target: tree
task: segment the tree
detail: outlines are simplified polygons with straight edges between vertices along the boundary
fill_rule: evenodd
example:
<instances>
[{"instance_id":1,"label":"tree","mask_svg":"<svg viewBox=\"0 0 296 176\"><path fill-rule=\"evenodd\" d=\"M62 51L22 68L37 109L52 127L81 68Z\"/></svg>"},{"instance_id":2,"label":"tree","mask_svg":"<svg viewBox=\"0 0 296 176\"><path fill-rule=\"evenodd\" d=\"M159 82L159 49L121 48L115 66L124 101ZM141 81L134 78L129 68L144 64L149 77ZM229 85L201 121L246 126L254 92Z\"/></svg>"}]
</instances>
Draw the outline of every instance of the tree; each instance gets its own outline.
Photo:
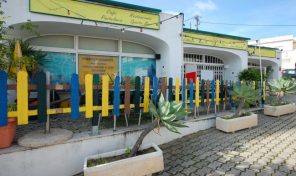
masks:
<instances>
[{"instance_id":1,"label":"tree","mask_svg":"<svg viewBox=\"0 0 296 176\"><path fill-rule=\"evenodd\" d=\"M149 111L155 118L155 119L152 124L148 125L141 134L140 136L137 140L131 151L130 156L131 157L136 155L144 139L147 135L150 132L156 128L158 128L158 134L159 132L160 124L164 125L168 130L175 133L179 133L178 129L176 128L187 127L179 122L178 121L184 118L187 114L187 112L183 109L182 108L182 103L177 103L176 101L170 102L165 100L162 94L161 93L158 103L158 109L150 100Z\"/></svg>"},{"instance_id":2,"label":"tree","mask_svg":"<svg viewBox=\"0 0 296 176\"><path fill-rule=\"evenodd\" d=\"M242 114L242 110L245 104L256 104L257 101L260 100L261 97L259 93L259 90L254 90L252 86L243 84L243 85L235 87L233 91L232 92L233 96L235 96L238 102L238 108L237 108L235 113L233 116L233 118L241 117L239 116Z\"/></svg>"}]
</instances>

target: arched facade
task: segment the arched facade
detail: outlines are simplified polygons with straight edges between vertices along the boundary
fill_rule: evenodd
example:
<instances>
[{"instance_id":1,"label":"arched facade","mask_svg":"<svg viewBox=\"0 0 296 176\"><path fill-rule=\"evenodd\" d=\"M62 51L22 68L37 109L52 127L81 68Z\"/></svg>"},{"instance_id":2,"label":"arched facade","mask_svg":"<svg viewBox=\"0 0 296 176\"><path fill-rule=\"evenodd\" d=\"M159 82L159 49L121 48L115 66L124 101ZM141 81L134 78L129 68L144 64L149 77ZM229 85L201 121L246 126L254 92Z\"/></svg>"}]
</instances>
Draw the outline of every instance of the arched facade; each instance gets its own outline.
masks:
<instances>
[{"instance_id":1,"label":"arched facade","mask_svg":"<svg viewBox=\"0 0 296 176\"><path fill-rule=\"evenodd\" d=\"M202 80L202 73L204 73L204 71L212 71L213 75L213 78L219 80L223 80L225 76L224 75L224 61L220 58L213 56L199 54L191 53L193 54L188 53L184 53L184 70L186 75L186 67L196 68L197 77L201 78Z\"/></svg>"}]
</instances>

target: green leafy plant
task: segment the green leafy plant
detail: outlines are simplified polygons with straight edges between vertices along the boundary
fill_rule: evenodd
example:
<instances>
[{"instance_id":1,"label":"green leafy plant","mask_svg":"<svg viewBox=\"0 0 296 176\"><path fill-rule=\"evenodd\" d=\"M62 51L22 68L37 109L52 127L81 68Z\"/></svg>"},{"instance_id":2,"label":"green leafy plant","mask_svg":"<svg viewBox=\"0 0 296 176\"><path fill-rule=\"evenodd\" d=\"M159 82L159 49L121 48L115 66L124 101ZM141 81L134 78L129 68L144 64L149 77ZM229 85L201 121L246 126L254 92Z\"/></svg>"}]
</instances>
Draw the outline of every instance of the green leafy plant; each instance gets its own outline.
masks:
<instances>
[{"instance_id":1,"label":"green leafy plant","mask_svg":"<svg viewBox=\"0 0 296 176\"><path fill-rule=\"evenodd\" d=\"M281 77L283 78L281 79L288 80L293 80L293 78L289 75L285 75Z\"/></svg>"},{"instance_id":2,"label":"green leafy plant","mask_svg":"<svg viewBox=\"0 0 296 176\"><path fill-rule=\"evenodd\" d=\"M156 128L158 128L158 134L159 132L160 126L161 124L165 126L168 130L175 133L179 133L178 128L187 127L187 126L179 122L179 120L183 119L188 113L182 108L182 103L178 103L174 101L173 102L165 101L165 100L162 94L161 93L159 100L157 104L158 107L155 106L152 101L150 101L149 110L151 114L155 119L152 124L148 125L141 134L139 138L137 140L131 151L130 156L131 157L136 155L139 149L142 144L143 140L149 132L150 132Z\"/></svg>"},{"instance_id":3,"label":"green leafy plant","mask_svg":"<svg viewBox=\"0 0 296 176\"><path fill-rule=\"evenodd\" d=\"M9 104L8 106L8 110L9 112L12 111L16 111L17 110L17 106L14 102L13 104Z\"/></svg>"},{"instance_id":4,"label":"green leafy plant","mask_svg":"<svg viewBox=\"0 0 296 176\"><path fill-rule=\"evenodd\" d=\"M256 104L257 101L261 98L259 90L257 90L253 89L253 87L249 85L242 85L238 87L235 87L231 94L236 97L236 101L238 102L238 109L237 107L235 114L231 117L235 118L240 117L242 114L243 106L244 108L245 104L250 104L248 105Z\"/></svg>"},{"instance_id":5,"label":"green leafy plant","mask_svg":"<svg viewBox=\"0 0 296 176\"><path fill-rule=\"evenodd\" d=\"M268 85L271 91L271 96L275 96L276 97L278 101L277 100L277 105L287 104L286 97L287 94L295 94L296 92L296 83L294 80L281 78L282 79L276 80L274 80L268 83Z\"/></svg>"},{"instance_id":6,"label":"green leafy plant","mask_svg":"<svg viewBox=\"0 0 296 176\"><path fill-rule=\"evenodd\" d=\"M6 42L7 44L7 39L4 37L6 33L5 21L6 17L5 18L4 13L2 9L0 9L0 19L1 17L0 24L0 70L6 71L8 69L9 63L9 47L8 49ZM6 1L0 0L0 1L0 5Z\"/></svg>"},{"instance_id":7,"label":"green leafy plant","mask_svg":"<svg viewBox=\"0 0 296 176\"><path fill-rule=\"evenodd\" d=\"M16 40L10 40L9 43L10 52L9 53L10 67L15 67L20 66L20 68L21 68L25 67L30 77L38 70L37 66L45 63L46 54L40 51L35 49L27 42L20 41L20 45L22 53L23 56L19 59L20 61L20 63L14 61L14 51L16 43ZM12 73L8 72L10 79L15 79L16 77L17 76Z\"/></svg>"},{"instance_id":8,"label":"green leafy plant","mask_svg":"<svg viewBox=\"0 0 296 176\"><path fill-rule=\"evenodd\" d=\"M250 68L246 69L240 72L239 75L239 80L248 81L260 81L261 79L260 70L256 68ZM263 72L263 80L266 80L266 76Z\"/></svg>"},{"instance_id":9,"label":"green leafy plant","mask_svg":"<svg viewBox=\"0 0 296 176\"><path fill-rule=\"evenodd\" d=\"M128 146L125 150L125 156L129 156L131 152L131 150Z\"/></svg>"},{"instance_id":10,"label":"green leafy plant","mask_svg":"<svg viewBox=\"0 0 296 176\"><path fill-rule=\"evenodd\" d=\"M42 58L41 52L39 52L30 47L28 43L22 42L21 43L21 48L23 53L23 57L20 59L21 63L13 63L15 62L13 58L14 49L16 40L6 38L5 36L9 30L14 30L14 26L6 26L6 24L5 20L9 17L4 16L4 12L1 8L2 3L6 3L8 1L4 0L0 0L0 19L1 17L0 24L0 70L7 71L10 79L15 79L16 76L9 73L9 67L18 65L24 66L26 67L28 71L32 71L35 66L36 66L38 62L39 64L38 59ZM38 32L37 31L38 26L34 24L29 20L27 22L22 24L20 27L21 31L24 31L35 34L35 35L39 36Z\"/></svg>"}]
</instances>

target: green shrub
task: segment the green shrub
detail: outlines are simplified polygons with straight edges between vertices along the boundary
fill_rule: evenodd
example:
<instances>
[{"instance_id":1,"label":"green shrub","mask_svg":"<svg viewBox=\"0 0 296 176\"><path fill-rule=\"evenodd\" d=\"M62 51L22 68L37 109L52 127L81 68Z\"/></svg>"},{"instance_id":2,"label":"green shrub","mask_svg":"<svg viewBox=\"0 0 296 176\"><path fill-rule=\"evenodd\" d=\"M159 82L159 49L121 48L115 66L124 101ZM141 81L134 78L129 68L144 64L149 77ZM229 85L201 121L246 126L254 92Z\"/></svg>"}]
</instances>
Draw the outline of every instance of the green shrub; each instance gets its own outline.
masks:
<instances>
[{"instance_id":1,"label":"green shrub","mask_svg":"<svg viewBox=\"0 0 296 176\"><path fill-rule=\"evenodd\" d=\"M260 70L256 68L248 68L250 69L246 69L240 72L239 75L239 80L248 81L260 81L261 79ZM266 80L266 76L263 72L263 80Z\"/></svg>"}]
</instances>

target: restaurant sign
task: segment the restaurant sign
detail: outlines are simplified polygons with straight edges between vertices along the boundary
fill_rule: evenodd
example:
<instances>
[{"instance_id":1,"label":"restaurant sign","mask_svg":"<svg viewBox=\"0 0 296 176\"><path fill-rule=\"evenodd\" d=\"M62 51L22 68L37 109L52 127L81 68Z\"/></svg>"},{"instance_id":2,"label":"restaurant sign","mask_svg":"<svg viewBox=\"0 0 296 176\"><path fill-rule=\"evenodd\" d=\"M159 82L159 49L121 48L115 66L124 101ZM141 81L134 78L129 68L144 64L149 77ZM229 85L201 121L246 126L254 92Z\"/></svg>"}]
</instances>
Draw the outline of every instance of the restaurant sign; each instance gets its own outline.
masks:
<instances>
[{"instance_id":1,"label":"restaurant sign","mask_svg":"<svg viewBox=\"0 0 296 176\"><path fill-rule=\"evenodd\" d=\"M115 77L118 71L118 61L117 57L111 56L105 56L87 55L79 55L79 80L80 84L84 84L86 74L98 74L102 76L103 75L108 75L110 79L111 78Z\"/></svg>"},{"instance_id":2,"label":"restaurant sign","mask_svg":"<svg viewBox=\"0 0 296 176\"><path fill-rule=\"evenodd\" d=\"M155 29L159 29L159 25L160 19L159 14L154 14L150 13L131 10L117 8L109 6L105 6L100 4L95 4L87 2L82 2L74 0L30 0L30 11L32 12L44 14L60 16L73 18L92 21L110 23L137 27Z\"/></svg>"},{"instance_id":3,"label":"restaurant sign","mask_svg":"<svg viewBox=\"0 0 296 176\"><path fill-rule=\"evenodd\" d=\"M201 45L216 47L226 48L243 50L247 50L247 41L233 38L221 37L220 36L208 35L201 33L184 32L184 39L183 37L184 43L190 44Z\"/></svg>"},{"instance_id":4,"label":"restaurant sign","mask_svg":"<svg viewBox=\"0 0 296 176\"><path fill-rule=\"evenodd\" d=\"M255 56L260 57L258 56L272 58L276 58L276 49L272 48L261 47L259 52L259 47L253 46L248 46L248 52L249 56Z\"/></svg>"}]
</instances>

